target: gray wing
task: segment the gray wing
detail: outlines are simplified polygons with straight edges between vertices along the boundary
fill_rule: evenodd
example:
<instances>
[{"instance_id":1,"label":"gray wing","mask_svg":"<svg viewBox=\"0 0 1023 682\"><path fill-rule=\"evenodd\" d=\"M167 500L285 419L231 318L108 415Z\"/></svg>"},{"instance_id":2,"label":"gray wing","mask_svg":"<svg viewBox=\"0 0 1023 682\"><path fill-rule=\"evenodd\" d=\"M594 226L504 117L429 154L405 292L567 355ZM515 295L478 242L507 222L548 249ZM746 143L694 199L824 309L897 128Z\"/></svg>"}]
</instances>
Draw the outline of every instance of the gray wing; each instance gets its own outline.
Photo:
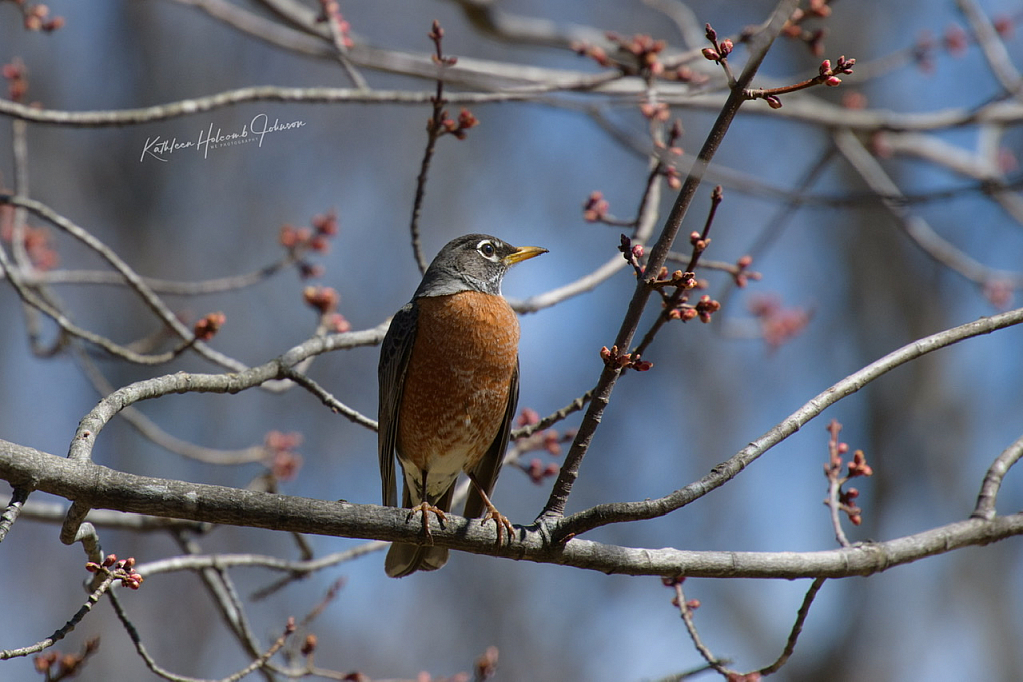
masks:
<instances>
[{"instance_id":1,"label":"gray wing","mask_svg":"<svg viewBox=\"0 0 1023 682\"><path fill-rule=\"evenodd\" d=\"M489 498L491 495L500 471L508 445L511 428L517 407L519 387L519 368L517 363L510 382L508 403L506 409L503 422L498 434L486 453L472 470L473 476ZM481 515L486 506L474 486L470 486L464 512L464 517L472 519Z\"/></svg>"},{"instance_id":2,"label":"gray wing","mask_svg":"<svg viewBox=\"0 0 1023 682\"><path fill-rule=\"evenodd\" d=\"M382 343L378 371L379 390L378 427L378 451L382 490L382 503L387 506L397 506L398 502L395 472L395 449L398 430L398 410L401 402L404 379L416 332L418 308L413 300L395 314Z\"/></svg>"}]
</instances>

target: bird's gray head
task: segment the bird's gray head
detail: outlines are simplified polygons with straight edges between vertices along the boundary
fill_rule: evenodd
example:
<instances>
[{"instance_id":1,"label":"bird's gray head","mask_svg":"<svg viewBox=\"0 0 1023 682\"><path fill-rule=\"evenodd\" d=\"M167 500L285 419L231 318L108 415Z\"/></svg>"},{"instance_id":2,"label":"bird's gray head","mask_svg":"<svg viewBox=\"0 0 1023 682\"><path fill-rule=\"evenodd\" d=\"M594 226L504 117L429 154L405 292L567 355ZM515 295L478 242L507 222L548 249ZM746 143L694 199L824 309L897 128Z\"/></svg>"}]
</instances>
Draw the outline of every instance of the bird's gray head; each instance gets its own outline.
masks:
<instances>
[{"instance_id":1,"label":"bird's gray head","mask_svg":"<svg viewBox=\"0 0 1023 682\"><path fill-rule=\"evenodd\" d=\"M546 249L533 246L515 247L495 237L483 234L471 234L456 238L443 247L428 268L415 294L415 298L447 295L467 291L475 291L497 295L501 295L501 284L506 271L516 263L546 253Z\"/></svg>"}]
</instances>

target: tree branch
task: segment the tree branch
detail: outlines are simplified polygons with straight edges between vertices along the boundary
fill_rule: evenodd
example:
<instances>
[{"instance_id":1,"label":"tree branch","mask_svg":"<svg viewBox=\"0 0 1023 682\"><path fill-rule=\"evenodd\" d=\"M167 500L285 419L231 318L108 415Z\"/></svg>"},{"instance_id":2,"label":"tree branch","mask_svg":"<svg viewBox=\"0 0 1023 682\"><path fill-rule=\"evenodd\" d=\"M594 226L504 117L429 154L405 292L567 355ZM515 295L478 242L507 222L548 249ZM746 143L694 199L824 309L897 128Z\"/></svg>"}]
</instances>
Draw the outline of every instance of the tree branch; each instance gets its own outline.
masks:
<instances>
[{"instance_id":1,"label":"tree branch","mask_svg":"<svg viewBox=\"0 0 1023 682\"><path fill-rule=\"evenodd\" d=\"M479 554L569 566L613 574L683 576L725 578L833 578L866 575L967 546L984 545L1023 533L1023 515L1001 516L989 520L972 518L893 540L817 552L787 552L685 551L671 548L651 549L602 544L577 538L552 546L539 526L517 527L513 541L496 546L493 528L448 513L444 526L431 527L434 544ZM419 543L423 538L420 524L407 522L407 509L326 501L128 474L87 462L74 461L0 440L0 476L14 485L77 500L86 506L196 521L321 535Z\"/></svg>"}]
</instances>

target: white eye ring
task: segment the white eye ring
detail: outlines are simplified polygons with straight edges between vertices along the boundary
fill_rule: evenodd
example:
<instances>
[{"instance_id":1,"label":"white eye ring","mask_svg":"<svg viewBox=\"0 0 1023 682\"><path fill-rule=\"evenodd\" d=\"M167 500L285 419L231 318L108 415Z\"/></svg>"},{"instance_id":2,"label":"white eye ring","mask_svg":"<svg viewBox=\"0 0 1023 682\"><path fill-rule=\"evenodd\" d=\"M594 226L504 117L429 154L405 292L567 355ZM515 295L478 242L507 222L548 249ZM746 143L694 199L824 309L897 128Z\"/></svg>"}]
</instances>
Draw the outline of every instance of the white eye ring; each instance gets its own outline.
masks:
<instances>
[{"instance_id":1,"label":"white eye ring","mask_svg":"<svg viewBox=\"0 0 1023 682\"><path fill-rule=\"evenodd\" d=\"M496 260L496 247L491 240L483 240L477 244L477 251L485 258L489 260Z\"/></svg>"}]
</instances>

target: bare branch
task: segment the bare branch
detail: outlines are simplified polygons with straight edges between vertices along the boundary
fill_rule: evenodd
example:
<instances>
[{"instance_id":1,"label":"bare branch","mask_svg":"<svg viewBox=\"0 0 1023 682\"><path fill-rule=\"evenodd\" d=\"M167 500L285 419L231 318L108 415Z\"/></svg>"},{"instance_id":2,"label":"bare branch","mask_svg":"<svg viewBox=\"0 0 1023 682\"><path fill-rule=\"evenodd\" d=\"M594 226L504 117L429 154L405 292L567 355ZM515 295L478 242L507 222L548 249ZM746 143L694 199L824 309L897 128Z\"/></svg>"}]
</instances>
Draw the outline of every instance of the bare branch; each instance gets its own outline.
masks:
<instances>
[{"instance_id":1,"label":"bare branch","mask_svg":"<svg viewBox=\"0 0 1023 682\"><path fill-rule=\"evenodd\" d=\"M29 490L15 487L10 498L6 503L4 511L0 517L0 542L2 542L13 525L22 513L29 494Z\"/></svg>"},{"instance_id":2,"label":"bare branch","mask_svg":"<svg viewBox=\"0 0 1023 682\"><path fill-rule=\"evenodd\" d=\"M995 518L996 513L995 506L997 495L1003 480L1009 469L1018 462L1023 455L1023 435L1002 452L991 465L985 476L972 517L985 519L989 520Z\"/></svg>"},{"instance_id":3,"label":"bare branch","mask_svg":"<svg viewBox=\"0 0 1023 682\"><path fill-rule=\"evenodd\" d=\"M737 81L697 157L696 161L680 191L667 221L651 251L647 264L648 272L658 272L664 263L703 176L703 170L713 157L739 108L746 101L743 92L752 80L775 38L797 4L794 0L782 0L773 12L767 28L760 36L759 44L752 48L750 58ZM556 519L561 517L582 461L621 371L620 367L607 363L593 391L593 397L546 505L540 516L545 519ZM613 345L627 353L651 292L643 280L638 283Z\"/></svg>"},{"instance_id":4,"label":"bare branch","mask_svg":"<svg viewBox=\"0 0 1023 682\"><path fill-rule=\"evenodd\" d=\"M1023 274L998 270L986 266L967 255L936 233L924 219L912 213L904 206L891 198L901 196L901 191L876 160L849 130L838 130L834 136L837 147L854 168L874 191L883 197L882 201L900 227L927 255L971 281L982 286L1001 280L1012 282L1014 287L1023 287Z\"/></svg>"},{"instance_id":5,"label":"bare branch","mask_svg":"<svg viewBox=\"0 0 1023 682\"><path fill-rule=\"evenodd\" d=\"M1023 515L1001 516L990 520L968 519L893 540L817 552L745 552L634 548L597 543L577 538L551 545L546 531L538 527L517 527L513 541L496 546L492 527L448 513L444 526L430 527L434 544L458 550L618 574L737 578L769 578L846 577L876 573L892 567L969 546L982 545L1023 534ZM408 523L406 509L326 501L134 475L49 454L0 440L0 477L17 485L81 501L86 506L198 521L322 535L420 543L423 538L419 523Z\"/></svg>"},{"instance_id":6,"label":"bare branch","mask_svg":"<svg viewBox=\"0 0 1023 682\"><path fill-rule=\"evenodd\" d=\"M32 645L16 649L0 651L0 660L7 660L13 658L26 656L40 652L66 637L91 611L101 598L110 588L113 583L117 579L113 574L109 574L102 581L89 595L85 603L72 617L69 621L47 638Z\"/></svg>"},{"instance_id":7,"label":"bare branch","mask_svg":"<svg viewBox=\"0 0 1023 682\"><path fill-rule=\"evenodd\" d=\"M850 395L897 367L932 352L967 339L1023 323L1023 307L952 328L915 341L892 352L831 386L728 460L718 465L704 478L659 499L636 502L603 504L565 518L558 525L556 538L573 536L603 525L658 517L680 508L700 498L738 475L744 468L820 414L828 407Z\"/></svg>"}]
</instances>

